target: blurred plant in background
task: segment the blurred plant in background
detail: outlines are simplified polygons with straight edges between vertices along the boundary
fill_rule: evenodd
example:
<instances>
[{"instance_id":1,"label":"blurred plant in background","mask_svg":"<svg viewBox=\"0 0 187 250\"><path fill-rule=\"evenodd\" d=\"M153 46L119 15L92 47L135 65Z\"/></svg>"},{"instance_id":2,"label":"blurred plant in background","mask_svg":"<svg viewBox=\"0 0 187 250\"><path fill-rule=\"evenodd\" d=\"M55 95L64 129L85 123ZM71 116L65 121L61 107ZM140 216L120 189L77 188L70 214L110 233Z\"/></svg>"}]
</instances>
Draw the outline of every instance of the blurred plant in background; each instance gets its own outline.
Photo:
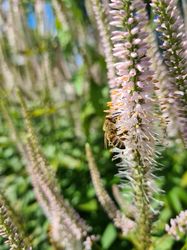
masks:
<instances>
[{"instance_id":1,"label":"blurred plant in background","mask_svg":"<svg viewBox=\"0 0 187 250\"><path fill-rule=\"evenodd\" d=\"M55 0L51 1L43 0L28 1L2 0L0 4L0 111L0 179L0 249L74 249L127 249L152 250L187 249L186 239L187 177L186 166L187 156L185 147L187 135L186 123L187 115L186 105L187 77L186 1L164 0L143 1L139 0ZM105 147L108 143L110 150Z\"/></svg>"}]
</instances>

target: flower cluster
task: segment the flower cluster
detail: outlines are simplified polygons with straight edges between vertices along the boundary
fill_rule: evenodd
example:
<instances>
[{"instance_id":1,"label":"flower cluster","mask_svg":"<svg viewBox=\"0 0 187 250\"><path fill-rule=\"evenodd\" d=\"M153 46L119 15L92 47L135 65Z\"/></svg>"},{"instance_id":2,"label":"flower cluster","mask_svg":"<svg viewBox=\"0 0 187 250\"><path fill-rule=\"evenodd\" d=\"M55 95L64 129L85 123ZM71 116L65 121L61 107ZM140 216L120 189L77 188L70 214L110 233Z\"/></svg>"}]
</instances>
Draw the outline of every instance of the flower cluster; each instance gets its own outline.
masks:
<instances>
[{"instance_id":1,"label":"flower cluster","mask_svg":"<svg viewBox=\"0 0 187 250\"><path fill-rule=\"evenodd\" d=\"M174 85L172 77L170 76L168 71L167 68L163 62L162 57L159 51L157 43L155 34L154 33L150 31L149 36L149 41L150 47L149 52L149 56L151 59L151 67L154 72L154 78L155 91L157 98L161 115L162 115L161 119L161 123L164 131L166 130L169 137L170 138L176 137L180 135L180 123L177 117L181 117L182 113L182 109L180 101L175 94L177 90L175 85Z\"/></svg>"},{"instance_id":2,"label":"flower cluster","mask_svg":"<svg viewBox=\"0 0 187 250\"><path fill-rule=\"evenodd\" d=\"M31 250L32 248L22 229L15 216L7 201L3 195L3 194L0 193L0 236L6 239L6 244L8 244L10 248L10 250Z\"/></svg>"},{"instance_id":3,"label":"flower cluster","mask_svg":"<svg viewBox=\"0 0 187 250\"><path fill-rule=\"evenodd\" d=\"M100 33L101 41L104 52L104 53L107 69L108 78L109 82L109 86L110 88L114 88L115 86L114 79L115 77L114 60L112 53L112 48L110 38L110 32L109 27L106 23L106 14L103 12L101 4L99 0L91 0L92 4L92 6L95 16L98 27L99 33Z\"/></svg>"},{"instance_id":4,"label":"flower cluster","mask_svg":"<svg viewBox=\"0 0 187 250\"><path fill-rule=\"evenodd\" d=\"M27 155L27 166L32 182L37 199L39 203L43 209L47 217L50 221L51 226L50 235L53 241L60 247L65 247L65 249L71 250L80 249L83 244L84 240L88 240L91 236L87 235L90 229L83 220L63 197L60 192L55 176L55 174L52 169L47 163L41 151L37 137L32 126L29 114L25 102L20 94L20 99L22 106L23 113L27 131L27 141L26 145Z\"/></svg>"},{"instance_id":5,"label":"flower cluster","mask_svg":"<svg viewBox=\"0 0 187 250\"><path fill-rule=\"evenodd\" d=\"M177 108L178 122L180 126L180 131L182 135L185 145L187 141L187 94L187 68L186 35L184 27L184 23L179 11L177 4L175 0L154 0L152 4L153 9L155 14L155 22L158 24L156 29L159 33L159 37L162 42L160 46L162 51L163 59L164 64L167 70L171 80L171 82L174 86L174 93L173 93L177 103Z\"/></svg>"},{"instance_id":6,"label":"flower cluster","mask_svg":"<svg viewBox=\"0 0 187 250\"><path fill-rule=\"evenodd\" d=\"M170 221L170 225L167 224L165 228L168 234L172 236L178 240L180 239L181 235L183 235L187 233L187 210L181 212L180 213L175 219L171 219Z\"/></svg>"},{"instance_id":7,"label":"flower cluster","mask_svg":"<svg viewBox=\"0 0 187 250\"><path fill-rule=\"evenodd\" d=\"M136 204L138 213L137 217L137 221L139 228L142 245L142 249L148 249L150 232L151 228L150 221L151 220L150 203L154 186L153 183L153 174L152 172L154 163L156 139L154 131L153 101L152 96L154 87L153 82L153 73L150 67L150 60L147 54L148 47L147 40L148 34L146 31L146 26L148 23L148 18L146 12L146 7L143 1L117 0L112 0L110 5L111 9L112 20L110 24L116 28L112 33L113 49L113 54L117 61L115 65L117 77L115 81L116 87L111 93L112 96L110 106L109 115L114 119L117 132L124 144L124 149L116 147L112 150L115 154L115 159L120 158L121 162L118 164L120 168L120 176L124 177L130 180L134 195L134 201Z\"/></svg>"},{"instance_id":8,"label":"flower cluster","mask_svg":"<svg viewBox=\"0 0 187 250\"><path fill-rule=\"evenodd\" d=\"M153 77L153 73L150 68L150 61L146 54L148 47L146 43L147 34L144 28L147 21L147 17L144 10L145 6L141 1L134 1L132 5L130 1L112 1L111 6L112 8L111 13L113 16L113 21L110 23L118 29L113 32L112 40L114 44L113 53L118 60L115 66L117 75L116 80L116 84L118 88L114 89L112 93L112 103L109 111L113 118L117 117L116 122L117 133L123 138L126 149L130 153L125 155L132 156L134 151L138 150L142 164L146 166L153 162L155 141L153 133L154 130L152 125L154 120L152 112L153 104L152 96L153 90L153 85L152 81ZM129 158L129 164L134 165L133 161Z\"/></svg>"}]
</instances>

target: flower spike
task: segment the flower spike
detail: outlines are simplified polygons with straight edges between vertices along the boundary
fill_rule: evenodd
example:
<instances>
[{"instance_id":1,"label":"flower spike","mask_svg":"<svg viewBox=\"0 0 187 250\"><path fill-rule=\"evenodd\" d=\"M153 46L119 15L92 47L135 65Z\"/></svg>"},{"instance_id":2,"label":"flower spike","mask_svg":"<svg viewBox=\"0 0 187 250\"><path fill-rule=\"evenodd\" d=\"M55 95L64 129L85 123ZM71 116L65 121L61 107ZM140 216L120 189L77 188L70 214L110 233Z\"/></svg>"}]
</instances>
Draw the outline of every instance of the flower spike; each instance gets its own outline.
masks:
<instances>
[{"instance_id":1,"label":"flower spike","mask_svg":"<svg viewBox=\"0 0 187 250\"><path fill-rule=\"evenodd\" d=\"M153 0L152 5L155 15L156 29L159 33L158 34L161 41L160 46L161 51L162 49L163 62L168 71L171 80L176 89L174 93L176 99L179 104L180 102L180 109L178 112L178 122L180 126L180 131L182 135L183 139L185 145L187 145L187 38L186 34L183 20L178 9L176 0Z\"/></svg>"},{"instance_id":2,"label":"flower spike","mask_svg":"<svg viewBox=\"0 0 187 250\"><path fill-rule=\"evenodd\" d=\"M115 123L117 136L123 141L123 148L113 147L114 159L120 159L119 168L119 175L128 180L134 195L133 201L137 209L137 213L136 217L138 234L141 243L139 248L142 250L149 249L151 242L151 237L152 219L153 215L151 208L152 193L155 192L154 177L153 172L155 164L157 137L154 127L155 120L154 113L154 101L152 97L154 89L153 80L153 72L150 67L151 63L147 53L149 47L147 43L148 34L146 27L148 24L148 19L146 11L146 7L143 1L117 0L111 0L110 4L112 20L109 24L115 28L112 33L113 49L113 54L117 61L115 65L117 78L115 79L116 87L111 93L111 104L108 112L108 116Z\"/></svg>"}]
</instances>

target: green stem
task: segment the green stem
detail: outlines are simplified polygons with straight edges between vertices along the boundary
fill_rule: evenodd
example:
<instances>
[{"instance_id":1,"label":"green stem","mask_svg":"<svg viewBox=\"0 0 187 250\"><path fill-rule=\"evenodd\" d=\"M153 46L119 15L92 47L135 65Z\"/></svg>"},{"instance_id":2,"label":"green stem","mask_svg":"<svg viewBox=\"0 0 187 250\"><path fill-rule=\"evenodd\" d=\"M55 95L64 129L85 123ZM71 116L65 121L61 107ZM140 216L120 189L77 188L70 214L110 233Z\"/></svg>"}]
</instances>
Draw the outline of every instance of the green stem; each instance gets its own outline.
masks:
<instances>
[{"instance_id":1,"label":"green stem","mask_svg":"<svg viewBox=\"0 0 187 250\"><path fill-rule=\"evenodd\" d=\"M149 196L149 188L148 190L146 175L147 171L147 167L142 165L139 154L138 152L136 153L137 157L136 156L137 161L135 162L140 163L134 169L133 174L134 182L134 186L135 204L138 212L137 219L137 236L139 243L138 250L149 250L151 245L151 226L152 228L151 221L151 214Z\"/></svg>"}]
</instances>

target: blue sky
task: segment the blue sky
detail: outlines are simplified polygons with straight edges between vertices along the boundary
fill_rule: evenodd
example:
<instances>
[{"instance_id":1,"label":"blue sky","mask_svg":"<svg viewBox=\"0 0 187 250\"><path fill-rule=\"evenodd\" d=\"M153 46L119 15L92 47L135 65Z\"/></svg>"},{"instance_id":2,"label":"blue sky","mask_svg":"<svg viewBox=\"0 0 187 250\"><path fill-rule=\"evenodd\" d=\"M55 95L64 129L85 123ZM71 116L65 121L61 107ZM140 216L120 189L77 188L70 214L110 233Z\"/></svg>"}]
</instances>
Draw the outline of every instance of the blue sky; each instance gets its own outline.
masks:
<instances>
[{"instance_id":1,"label":"blue sky","mask_svg":"<svg viewBox=\"0 0 187 250\"><path fill-rule=\"evenodd\" d=\"M45 26L45 30L47 31L51 31L52 33L55 29L55 19L52 7L50 3L45 3L44 6L44 14ZM35 29L37 25L37 21L36 16L33 10L32 6L30 6L30 10L29 10L27 22L29 27L32 29Z\"/></svg>"}]
</instances>

